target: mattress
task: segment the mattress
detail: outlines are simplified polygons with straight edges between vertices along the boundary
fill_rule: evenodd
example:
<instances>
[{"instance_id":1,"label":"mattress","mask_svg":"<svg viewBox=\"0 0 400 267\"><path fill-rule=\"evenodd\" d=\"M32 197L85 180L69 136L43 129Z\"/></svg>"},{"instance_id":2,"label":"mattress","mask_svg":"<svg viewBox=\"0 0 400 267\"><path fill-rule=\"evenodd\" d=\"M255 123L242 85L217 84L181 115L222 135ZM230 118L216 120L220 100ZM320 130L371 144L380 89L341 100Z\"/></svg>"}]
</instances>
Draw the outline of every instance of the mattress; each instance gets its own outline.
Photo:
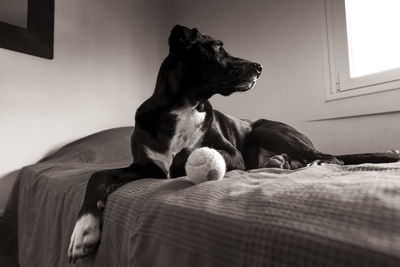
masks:
<instances>
[{"instance_id":1,"label":"mattress","mask_svg":"<svg viewBox=\"0 0 400 267\"><path fill-rule=\"evenodd\" d=\"M101 242L96 253L78 261L75 266L158 266L162 267L209 266L400 266L400 163L384 164L366 164L355 166L322 165L308 167L296 170L264 169L228 172L222 181L211 181L193 186L186 177L171 179L154 179L150 177L129 183L110 194L105 208ZM89 136L67 145L38 163L22 168L15 184L0 225L0 266L69 266L67 252L71 234L84 196L86 185L91 174L98 170L124 167L131 163L130 138L133 128L126 127L108 130Z\"/></svg>"}]
</instances>

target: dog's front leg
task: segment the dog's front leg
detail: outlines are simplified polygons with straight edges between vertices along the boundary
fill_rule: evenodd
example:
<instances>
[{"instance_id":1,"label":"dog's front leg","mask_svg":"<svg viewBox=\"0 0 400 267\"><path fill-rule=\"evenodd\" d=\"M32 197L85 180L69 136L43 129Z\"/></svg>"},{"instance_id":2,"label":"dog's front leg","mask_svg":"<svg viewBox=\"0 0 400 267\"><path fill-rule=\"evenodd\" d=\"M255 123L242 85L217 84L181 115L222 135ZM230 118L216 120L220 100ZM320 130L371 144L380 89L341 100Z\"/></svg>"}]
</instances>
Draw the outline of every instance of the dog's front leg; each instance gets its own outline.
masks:
<instances>
[{"instance_id":1,"label":"dog's front leg","mask_svg":"<svg viewBox=\"0 0 400 267\"><path fill-rule=\"evenodd\" d=\"M237 170L245 170L245 166L244 162L243 157L239 150L232 146L232 147L226 146L228 147L226 147L222 149L216 149L222 156L224 158L226 165L226 171Z\"/></svg>"},{"instance_id":2,"label":"dog's front leg","mask_svg":"<svg viewBox=\"0 0 400 267\"><path fill-rule=\"evenodd\" d=\"M195 149L191 148L183 148L181 151L174 156L172 163L170 167L169 174L170 178L174 178L184 176L186 175L185 166L188 158L193 151Z\"/></svg>"},{"instance_id":3,"label":"dog's front leg","mask_svg":"<svg viewBox=\"0 0 400 267\"><path fill-rule=\"evenodd\" d=\"M68 251L68 255L70 263L75 263L77 259L84 257L97 247L100 241L103 210L104 209L107 196L121 186L128 182L147 177L159 177L154 173L148 174L135 165L131 165L130 167L119 169L105 170L94 173L90 178L86 188L86 194L72 234Z\"/></svg>"}]
</instances>

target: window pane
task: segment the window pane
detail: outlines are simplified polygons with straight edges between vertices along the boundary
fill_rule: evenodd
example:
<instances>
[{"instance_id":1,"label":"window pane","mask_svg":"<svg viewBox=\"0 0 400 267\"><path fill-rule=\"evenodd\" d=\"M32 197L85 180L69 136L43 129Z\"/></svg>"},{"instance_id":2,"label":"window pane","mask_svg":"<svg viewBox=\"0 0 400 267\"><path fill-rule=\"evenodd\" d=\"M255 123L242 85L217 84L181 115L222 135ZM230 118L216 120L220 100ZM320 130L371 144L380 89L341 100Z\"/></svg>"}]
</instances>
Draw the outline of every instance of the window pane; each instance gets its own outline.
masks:
<instances>
[{"instance_id":1,"label":"window pane","mask_svg":"<svg viewBox=\"0 0 400 267\"><path fill-rule=\"evenodd\" d=\"M357 77L392 69L400 67L400 0L346 0L346 19L349 54L350 76Z\"/></svg>"}]
</instances>

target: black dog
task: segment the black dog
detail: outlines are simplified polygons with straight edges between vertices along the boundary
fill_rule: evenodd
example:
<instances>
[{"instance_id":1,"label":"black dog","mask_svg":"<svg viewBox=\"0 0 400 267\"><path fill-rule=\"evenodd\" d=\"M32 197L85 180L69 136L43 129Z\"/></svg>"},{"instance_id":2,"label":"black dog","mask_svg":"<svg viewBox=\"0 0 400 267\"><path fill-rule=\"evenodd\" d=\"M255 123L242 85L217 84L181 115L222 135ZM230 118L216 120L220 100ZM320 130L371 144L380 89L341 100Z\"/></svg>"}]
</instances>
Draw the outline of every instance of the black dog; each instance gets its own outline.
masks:
<instances>
[{"instance_id":1,"label":"black dog","mask_svg":"<svg viewBox=\"0 0 400 267\"><path fill-rule=\"evenodd\" d=\"M128 182L147 177L156 178L178 177L185 175L185 164L188 157L194 149L205 146L213 148L222 155L226 163L227 171L238 169L243 170L262 167L275 167L293 169L301 167L315 161L340 164L391 162L400 160L398 152L378 153L337 156L322 153L314 149L312 143L308 138L291 127L279 122L264 120L252 122L237 119L223 114L213 109L208 99L215 94L227 96L234 92L250 90L254 86L262 71L262 65L231 56L224 50L222 42L202 34L196 29L190 29L178 25L173 28L169 40L170 52L161 65L154 94L140 106L136 113L136 123L131 142L134 161L128 168L101 171L93 174L88 182L85 198L72 235L68 253L71 263L86 255L96 247L100 240L102 213L107 196L117 188Z\"/></svg>"}]
</instances>

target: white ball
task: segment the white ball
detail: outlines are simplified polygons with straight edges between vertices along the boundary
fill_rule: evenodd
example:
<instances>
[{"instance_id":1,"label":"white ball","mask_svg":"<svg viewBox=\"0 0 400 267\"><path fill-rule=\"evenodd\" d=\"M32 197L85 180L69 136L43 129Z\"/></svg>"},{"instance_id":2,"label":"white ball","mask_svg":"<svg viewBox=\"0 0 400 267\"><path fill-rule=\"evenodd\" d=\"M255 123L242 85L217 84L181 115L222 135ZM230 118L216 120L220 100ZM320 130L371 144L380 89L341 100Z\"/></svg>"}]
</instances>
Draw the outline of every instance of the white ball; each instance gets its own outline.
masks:
<instances>
[{"instance_id":1,"label":"white ball","mask_svg":"<svg viewBox=\"0 0 400 267\"><path fill-rule=\"evenodd\" d=\"M192 183L196 184L207 181L216 180L220 180L224 177L226 170L226 166L225 161L220 153L214 149L206 147L202 147L195 150L191 153L187 160L185 167L186 173Z\"/></svg>"}]
</instances>

